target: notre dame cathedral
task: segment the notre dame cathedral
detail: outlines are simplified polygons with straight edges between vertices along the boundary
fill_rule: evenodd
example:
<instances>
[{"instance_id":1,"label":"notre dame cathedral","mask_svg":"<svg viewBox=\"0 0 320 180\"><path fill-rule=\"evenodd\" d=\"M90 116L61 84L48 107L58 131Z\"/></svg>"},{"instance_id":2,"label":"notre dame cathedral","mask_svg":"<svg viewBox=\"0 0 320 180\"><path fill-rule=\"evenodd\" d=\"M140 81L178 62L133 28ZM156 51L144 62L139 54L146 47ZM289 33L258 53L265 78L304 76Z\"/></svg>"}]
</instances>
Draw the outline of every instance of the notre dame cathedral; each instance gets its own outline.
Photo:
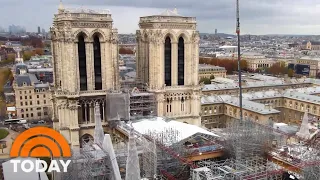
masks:
<instances>
[{"instance_id":1,"label":"notre dame cathedral","mask_svg":"<svg viewBox=\"0 0 320 180\"><path fill-rule=\"evenodd\" d=\"M106 100L107 92L111 90L120 90L118 58L118 32L113 26L113 20L111 14L107 11L98 11L83 9L68 10L61 3L57 12L54 16L54 22L51 28L53 57L54 61L54 81L55 89L53 99L53 113L54 129L58 130L74 146L78 146L81 139L88 135L93 136L94 128L94 104L99 103L103 126L108 129L108 122L106 108ZM192 17L185 17L178 14L176 10L168 10L161 14L141 17L139 24L140 29L136 31L137 45L136 54L137 78L148 86L148 91L155 94L156 100L157 116L170 118L179 121L200 126L200 88L198 81L199 35L196 29L196 19Z\"/></svg>"}]
</instances>

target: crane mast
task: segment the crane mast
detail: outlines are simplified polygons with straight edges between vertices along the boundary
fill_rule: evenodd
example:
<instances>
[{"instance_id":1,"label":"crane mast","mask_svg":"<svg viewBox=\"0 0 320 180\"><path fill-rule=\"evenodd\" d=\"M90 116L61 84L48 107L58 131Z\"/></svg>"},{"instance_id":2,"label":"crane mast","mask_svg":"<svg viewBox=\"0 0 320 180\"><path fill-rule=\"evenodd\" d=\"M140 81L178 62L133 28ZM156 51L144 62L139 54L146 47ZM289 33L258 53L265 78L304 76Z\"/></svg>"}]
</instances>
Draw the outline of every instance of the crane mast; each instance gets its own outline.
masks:
<instances>
[{"instance_id":1,"label":"crane mast","mask_svg":"<svg viewBox=\"0 0 320 180\"><path fill-rule=\"evenodd\" d=\"M236 0L236 30L238 41L238 68L239 84L239 100L240 116L240 121L244 120L243 119L242 101L242 90L241 69L240 62L241 58L240 47L240 23L239 6L239 0Z\"/></svg>"}]
</instances>

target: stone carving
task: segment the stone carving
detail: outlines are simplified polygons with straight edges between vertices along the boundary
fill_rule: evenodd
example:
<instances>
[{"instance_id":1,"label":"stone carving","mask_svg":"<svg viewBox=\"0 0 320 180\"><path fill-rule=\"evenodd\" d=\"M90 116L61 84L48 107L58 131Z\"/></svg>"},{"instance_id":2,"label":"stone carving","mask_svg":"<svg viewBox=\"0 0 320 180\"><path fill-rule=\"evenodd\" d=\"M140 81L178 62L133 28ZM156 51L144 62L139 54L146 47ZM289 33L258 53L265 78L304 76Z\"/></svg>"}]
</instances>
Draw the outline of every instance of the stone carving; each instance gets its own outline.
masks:
<instances>
[{"instance_id":1,"label":"stone carving","mask_svg":"<svg viewBox=\"0 0 320 180\"><path fill-rule=\"evenodd\" d=\"M105 28L110 29L112 27L111 23L99 23L101 22L96 23L92 23L78 22L73 22L72 25L72 27L77 28L89 28L87 27L94 28Z\"/></svg>"}]
</instances>

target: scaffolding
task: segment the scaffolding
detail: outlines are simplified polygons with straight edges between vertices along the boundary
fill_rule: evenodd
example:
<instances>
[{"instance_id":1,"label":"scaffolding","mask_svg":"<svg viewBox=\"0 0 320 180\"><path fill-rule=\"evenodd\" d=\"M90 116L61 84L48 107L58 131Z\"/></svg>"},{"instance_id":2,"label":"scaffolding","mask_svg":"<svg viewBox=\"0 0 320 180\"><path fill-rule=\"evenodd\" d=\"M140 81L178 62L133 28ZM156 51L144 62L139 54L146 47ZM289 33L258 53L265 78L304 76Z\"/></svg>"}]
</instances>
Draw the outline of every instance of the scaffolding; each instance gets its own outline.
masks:
<instances>
[{"instance_id":1,"label":"scaffolding","mask_svg":"<svg viewBox=\"0 0 320 180\"><path fill-rule=\"evenodd\" d=\"M66 180L64 179L73 180L120 180L120 175L118 165L116 160L114 151L110 136L108 134L104 134L101 122L101 118L100 109L99 103L95 103L95 126L94 139L91 138L87 139L83 139L81 143L83 148L77 147L73 147L72 152L72 157L64 160L71 160L66 173L54 173L54 179L61 180Z\"/></svg>"},{"instance_id":2,"label":"scaffolding","mask_svg":"<svg viewBox=\"0 0 320 180\"><path fill-rule=\"evenodd\" d=\"M128 122L129 121L135 121L140 119L147 118L156 117L157 113L156 97L154 93L148 91L148 86L145 84L137 82L123 82L121 85L121 90L116 92L112 92L112 91L107 94L107 107L106 105L107 119L110 121L117 121L119 120Z\"/></svg>"},{"instance_id":3,"label":"scaffolding","mask_svg":"<svg viewBox=\"0 0 320 180\"><path fill-rule=\"evenodd\" d=\"M71 162L68 167L67 172L63 173L54 173L54 179L61 180L66 180L64 179L73 180L97 180L95 179L104 180L116 180L114 175L110 157L101 147L93 142L93 138L88 141L83 141L83 148L76 148L72 149L72 157L67 159L72 161Z\"/></svg>"},{"instance_id":4,"label":"scaffolding","mask_svg":"<svg viewBox=\"0 0 320 180\"><path fill-rule=\"evenodd\" d=\"M286 144L287 140L287 136L277 132L272 128L272 124L266 125L260 124L251 120L245 120L241 121L235 120L229 123L228 122L226 129L224 130L226 137L224 145L227 150L227 152L230 156L230 158L241 159L252 156L265 156L268 151L269 151L271 147L276 146L282 146Z\"/></svg>"},{"instance_id":5,"label":"scaffolding","mask_svg":"<svg viewBox=\"0 0 320 180\"><path fill-rule=\"evenodd\" d=\"M282 180L282 173L276 174L268 174L268 172L275 171L280 171L280 167L270 162L265 159L258 156L251 156L250 158L238 159L228 159L224 161L201 161L196 164L200 168L192 169L192 180L237 180L252 179L269 180L269 179L276 180Z\"/></svg>"},{"instance_id":6,"label":"scaffolding","mask_svg":"<svg viewBox=\"0 0 320 180\"><path fill-rule=\"evenodd\" d=\"M138 167L134 158L136 156L131 154L136 154L131 151L135 149L137 155L138 153L139 160L140 174L141 178L152 179L158 175L157 168L157 147L155 141L151 141L147 139L142 135L123 122L120 122L116 128L119 128L129 136L129 144L122 144L115 146L115 150L117 158L116 158L118 163L121 170L121 176L124 177L128 170L128 166ZM130 154L133 156L129 158ZM134 145L136 146L134 149Z\"/></svg>"},{"instance_id":7,"label":"scaffolding","mask_svg":"<svg viewBox=\"0 0 320 180\"><path fill-rule=\"evenodd\" d=\"M108 92L106 98L106 113L108 121L128 120L130 119L129 111L130 99L130 98L128 93L118 92Z\"/></svg>"}]
</instances>

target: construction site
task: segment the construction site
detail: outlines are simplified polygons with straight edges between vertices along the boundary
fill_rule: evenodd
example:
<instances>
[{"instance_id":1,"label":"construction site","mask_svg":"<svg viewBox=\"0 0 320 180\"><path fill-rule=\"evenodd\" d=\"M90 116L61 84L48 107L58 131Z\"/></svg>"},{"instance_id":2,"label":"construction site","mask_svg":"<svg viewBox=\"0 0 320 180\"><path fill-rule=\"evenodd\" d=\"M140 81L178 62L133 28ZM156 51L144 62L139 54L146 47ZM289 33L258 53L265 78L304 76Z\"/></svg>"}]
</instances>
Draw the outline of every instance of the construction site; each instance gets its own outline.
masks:
<instances>
[{"instance_id":1,"label":"construction site","mask_svg":"<svg viewBox=\"0 0 320 180\"><path fill-rule=\"evenodd\" d=\"M115 132L126 137L121 141L113 142L111 134L105 134L102 127L99 103L95 104L95 131L94 138L83 142L82 148L74 149L71 166L69 166L68 173L62 173L54 174L54 179L86 179L117 180L124 179L128 180L149 179L190 180L276 180L298 179L313 180L320 176L320 151L318 135L318 131L311 130L309 126L319 126L305 113L298 133L288 133L277 127L277 123L271 120L266 124L261 124L251 119L235 119L228 124L226 128L209 130L192 125L172 120L168 118L156 117L154 113L156 109L154 94L146 91L144 85L126 84L127 88L122 88L122 92L112 92L107 95L107 108L113 106L107 111L109 123L113 126Z\"/></svg>"}]
</instances>

